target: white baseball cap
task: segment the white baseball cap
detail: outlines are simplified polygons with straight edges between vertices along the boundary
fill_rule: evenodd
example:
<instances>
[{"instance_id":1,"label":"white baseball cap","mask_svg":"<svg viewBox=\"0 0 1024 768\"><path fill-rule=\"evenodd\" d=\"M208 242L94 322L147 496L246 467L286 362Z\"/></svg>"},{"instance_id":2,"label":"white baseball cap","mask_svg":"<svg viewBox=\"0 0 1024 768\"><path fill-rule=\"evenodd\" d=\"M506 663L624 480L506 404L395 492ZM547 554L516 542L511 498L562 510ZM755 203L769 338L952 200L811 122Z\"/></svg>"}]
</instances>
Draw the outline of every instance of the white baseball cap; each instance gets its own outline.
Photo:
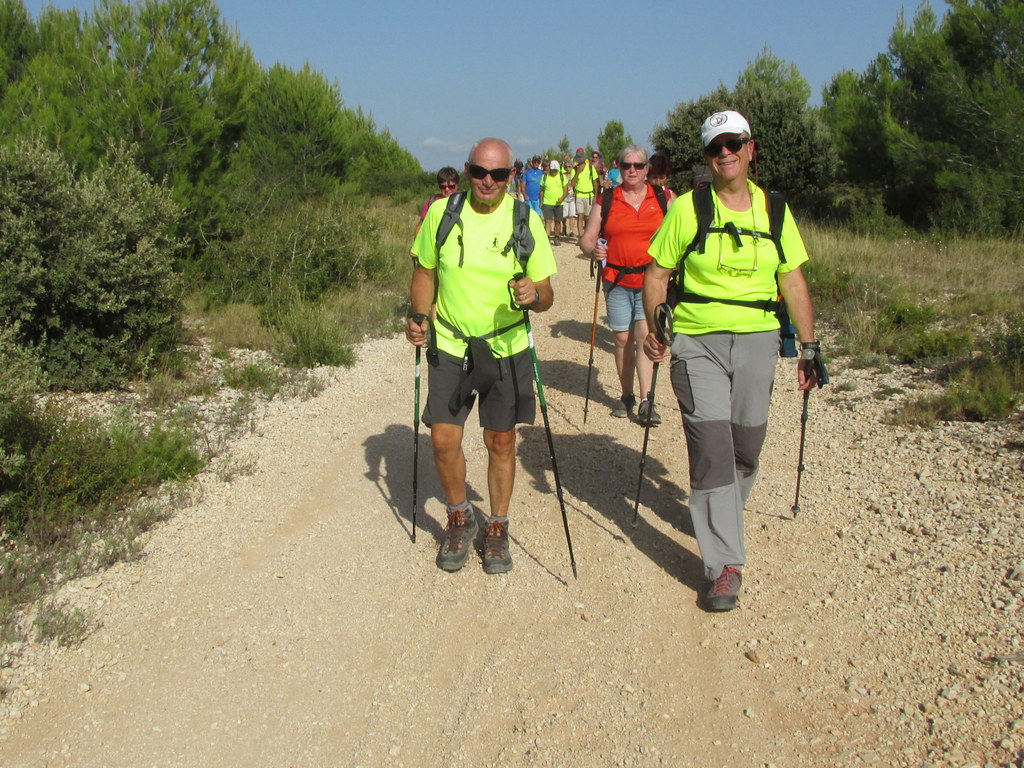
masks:
<instances>
[{"instance_id":1,"label":"white baseball cap","mask_svg":"<svg viewBox=\"0 0 1024 768\"><path fill-rule=\"evenodd\" d=\"M724 133L735 134L751 133L748 121L739 113L735 111L725 111L712 114L703 123L701 129L702 146L707 147L714 138Z\"/></svg>"},{"instance_id":2,"label":"white baseball cap","mask_svg":"<svg viewBox=\"0 0 1024 768\"><path fill-rule=\"evenodd\" d=\"M551 160L550 162L549 169L552 170L558 170L560 167L559 162L556 160Z\"/></svg>"}]
</instances>

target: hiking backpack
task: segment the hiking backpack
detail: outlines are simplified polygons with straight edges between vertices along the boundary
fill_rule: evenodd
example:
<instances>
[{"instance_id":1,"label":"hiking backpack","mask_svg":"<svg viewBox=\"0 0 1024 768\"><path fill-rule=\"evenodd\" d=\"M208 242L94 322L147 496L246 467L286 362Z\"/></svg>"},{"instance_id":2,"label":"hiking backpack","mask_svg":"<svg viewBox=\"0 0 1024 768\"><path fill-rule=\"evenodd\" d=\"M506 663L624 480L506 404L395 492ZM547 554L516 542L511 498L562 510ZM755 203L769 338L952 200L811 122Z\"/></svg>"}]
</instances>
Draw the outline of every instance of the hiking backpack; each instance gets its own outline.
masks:
<instances>
[{"instance_id":1,"label":"hiking backpack","mask_svg":"<svg viewBox=\"0 0 1024 768\"><path fill-rule=\"evenodd\" d=\"M780 355L784 357L796 357L796 332L790 320L780 291L775 300L741 300L709 297L686 291L683 284L685 259L695 251L704 254L707 236L712 233L727 235L735 240L737 247L741 246L740 235L769 239L775 246L781 264L785 264L786 260L781 240L786 207L783 193L765 191L765 201L770 224L768 232L739 228L732 222L727 222L721 227L714 227L714 212L711 185L700 185L693 190L693 201L698 225L697 232L684 252L670 284L668 303L672 306L679 302L694 303L715 303L759 309L775 314L779 318L781 336Z\"/></svg>"},{"instance_id":2,"label":"hiking backpack","mask_svg":"<svg viewBox=\"0 0 1024 768\"><path fill-rule=\"evenodd\" d=\"M530 206L524 201L513 199L513 222L512 233L501 253L506 256L511 249L525 273L527 263L535 248L535 240L529 226ZM459 227L458 241L460 249L459 266L463 266L464 258L461 212L464 206L467 194L463 192L457 192L449 197L435 236L435 247L438 253L455 227ZM525 316L510 325L496 330L478 338L485 340L496 337L526 322ZM460 340L469 340L463 333L437 312L436 320L442 324ZM432 324L428 355L436 355L436 333ZM436 304L438 287L435 282L434 304Z\"/></svg>"},{"instance_id":3,"label":"hiking backpack","mask_svg":"<svg viewBox=\"0 0 1024 768\"><path fill-rule=\"evenodd\" d=\"M513 199L513 230L509 240L501 253L506 256L513 249L517 259L525 270L526 264L535 247L535 241L529 226L530 206L524 201ZM463 266L464 258L461 213L468 193L460 191L450 196L435 236L435 249L439 252L442 246L447 240L453 228L457 225L460 230L458 238L460 248L459 267Z\"/></svg>"}]
</instances>

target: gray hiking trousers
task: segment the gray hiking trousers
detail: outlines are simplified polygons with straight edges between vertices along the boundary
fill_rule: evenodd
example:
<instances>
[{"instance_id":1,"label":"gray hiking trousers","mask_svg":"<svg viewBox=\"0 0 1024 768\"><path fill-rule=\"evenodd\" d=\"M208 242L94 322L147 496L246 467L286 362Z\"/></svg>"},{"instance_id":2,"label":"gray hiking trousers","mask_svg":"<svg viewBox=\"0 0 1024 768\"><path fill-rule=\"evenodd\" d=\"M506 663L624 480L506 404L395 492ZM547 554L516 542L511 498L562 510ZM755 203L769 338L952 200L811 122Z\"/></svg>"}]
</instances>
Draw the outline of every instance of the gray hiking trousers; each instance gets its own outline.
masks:
<instances>
[{"instance_id":1,"label":"gray hiking trousers","mask_svg":"<svg viewBox=\"0 0 1024 768\"><path fill-rule=\"evenodd\" d=\"M689 510L707 578L713 580L721 574L726 564L742 569L745 562L743 510L756 477L760 452L767 432L767 421L779 346L778 330L748 334L716 333L693 336L677 333L672 344L671 381L682 413L689 458L690 487Z\"/></svg>"}]
</instances>

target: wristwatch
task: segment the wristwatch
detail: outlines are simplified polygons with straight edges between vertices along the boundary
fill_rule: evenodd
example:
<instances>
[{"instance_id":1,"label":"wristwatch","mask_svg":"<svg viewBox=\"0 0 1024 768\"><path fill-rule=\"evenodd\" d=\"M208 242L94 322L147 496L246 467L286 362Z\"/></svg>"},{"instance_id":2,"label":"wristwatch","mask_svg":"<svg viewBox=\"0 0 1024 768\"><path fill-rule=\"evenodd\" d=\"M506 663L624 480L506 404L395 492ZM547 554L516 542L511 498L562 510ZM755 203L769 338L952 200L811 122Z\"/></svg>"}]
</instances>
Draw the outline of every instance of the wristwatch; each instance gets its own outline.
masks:
<instances>
[{"instance_id":1,"label":"wristwatch","mask_svg":"<svg viewBox=\"0 0 1024 768\"><path fill-rule=\"evenodd\" d=\"M804 360L813 360L820 351L820 342L816 341L807 342L801 343L801 352L800 357Z\"/></svg>"}]
</instances>

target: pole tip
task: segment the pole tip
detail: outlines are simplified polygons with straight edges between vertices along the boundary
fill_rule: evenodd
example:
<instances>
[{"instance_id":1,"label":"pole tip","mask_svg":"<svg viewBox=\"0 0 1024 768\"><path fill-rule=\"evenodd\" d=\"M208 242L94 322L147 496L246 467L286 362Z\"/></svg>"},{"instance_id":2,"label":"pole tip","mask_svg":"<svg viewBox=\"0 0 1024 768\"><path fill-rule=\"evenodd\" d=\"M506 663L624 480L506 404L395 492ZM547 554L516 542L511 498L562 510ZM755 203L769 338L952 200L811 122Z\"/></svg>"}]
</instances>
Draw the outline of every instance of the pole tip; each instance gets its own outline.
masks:
<instances>
[{"instance_id":1,"label":"pole tip","mask_svg":"<svg viewBox=\"0 0 1024 768\"><path fill-rule=\"evenodd\" d=\"M800 511L800 509L799 505L794 505L791 509L791 514L793 515L794 519Z\"/></svg>"}]
</instances>

